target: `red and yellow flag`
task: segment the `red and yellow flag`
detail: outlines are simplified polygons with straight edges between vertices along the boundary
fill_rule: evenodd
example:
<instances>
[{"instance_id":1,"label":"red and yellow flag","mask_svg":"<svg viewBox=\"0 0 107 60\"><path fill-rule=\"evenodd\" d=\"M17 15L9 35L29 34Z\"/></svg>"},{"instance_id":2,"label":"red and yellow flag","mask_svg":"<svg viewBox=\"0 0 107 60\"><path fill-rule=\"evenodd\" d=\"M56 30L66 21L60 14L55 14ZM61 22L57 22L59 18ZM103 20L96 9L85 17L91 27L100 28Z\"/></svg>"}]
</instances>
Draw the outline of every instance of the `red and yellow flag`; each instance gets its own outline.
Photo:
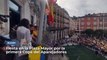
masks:
<instances>
[{"instance_id":1,"label":"red and yellow flag","mask_svg":"<svg viewBox=\"0 0 107 60\"><path fill-rule=\"evenodd\" d=\"M48 20L48 24L51 25L54 23L54 7L53 7L57 0L49 0L49 9Z\"/></svg>"}]
</instances>

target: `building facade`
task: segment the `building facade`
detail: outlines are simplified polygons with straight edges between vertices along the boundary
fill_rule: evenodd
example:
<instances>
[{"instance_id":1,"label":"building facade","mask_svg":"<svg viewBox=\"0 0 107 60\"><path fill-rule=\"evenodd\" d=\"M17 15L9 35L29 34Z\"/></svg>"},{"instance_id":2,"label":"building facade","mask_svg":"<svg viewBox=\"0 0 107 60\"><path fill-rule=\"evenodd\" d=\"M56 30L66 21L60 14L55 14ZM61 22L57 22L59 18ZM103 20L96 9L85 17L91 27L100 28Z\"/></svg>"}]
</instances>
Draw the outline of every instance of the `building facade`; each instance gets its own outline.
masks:
<instances>
[{"instance_id":1,"label":"building facade","mask_svg":"<svg viewBox=\"0 0 107 60\"><path fill-rule=\"evenodd\" d=\"M60 43L63 39L64 41L65 36L69 34L69 27L70 17L68 13L67 13L65 9L62 8L56 4L54 4L53 10L54 8L53 12L54 10L54 22L53 26L49 26L46 28L49 28L50 34L51 35L50 38L51 36L50 40L53 41L55 42L53 43Z\"/></svg>"},{"instance_id":2,"label":"building facade","mask_svg":"<svg viewBox=\"0 0 107 60\"><path fill-rule=\"evenodd\" d=\"M76 19L77 23L77 30L82 31L88 29L96 30L99 29L107 30L107 13L99 13L95 14L89 14L81 17L77 17L77 21Z\"/></svg>"},{"instance_id":3,"label":"building facade","mask_svg":"<svg viewBox=\"0 0 107 60\"><path fill-rule=\"evenodd\" d=\"M72 18L71 16L70 23L70 27L69 25L70 29L69 27L70 30L75 30L73 31L77 30L77 22L76 18Z\"/></svg>"},{"instance_id":4,"label":"building facade","mask_svg":"<svg viewBox=\"0 0 107 60\"><path fill-rule=\"evenodd\" d=\"M37 22L36 21L36 15L34 11L34 7L35 7L34 3L30 0L0 0L0 15L3 16L1 15L7 16L5 15L9 16L5 18L8 20L8 21L4 23L4 22L1 21L0 26L0 34L2 35L9 34L10 29L16 25L19 24L20 20L20 19L24 18L28 19L31 24L33 20L33 23Z\"/></svg>"},{"instance_id":5,"label":"building facade","mask_svg":"<svg viewBox=\"0 0 107 60\"><path fill-rule=\"evenodd\" d=\"M4 18L8 19L7 20L7 22L2 22L0 19L0 35L4 35L9 34L9 31L11 31L11 27L12 28L17 25L18 25L21 19L24 18L28 19L31 25L32 24L37 24L38 26L40 25L41 11L41 9L44 7L41 7L42 3L41 5L40 0L0 0L0 17L3 15L8 16ZM49 34L48 33L49 38L48 40L50 40L53 44L53 41L56 42L54 41L58 42L65 38L66 34L67 36L69 32L69 27L70 17L68 13L67 13L65 9L62 8L55 3L53 6L54 21L53 26L49 25L48 25L47 21L48 21L47 15L48 16L45 12L44 10L44 14L43 27L43 31L42 33L44 37L45 35L46 30ZM44 39L46 40L48 39Z\"/></svg>"}]
</instances>

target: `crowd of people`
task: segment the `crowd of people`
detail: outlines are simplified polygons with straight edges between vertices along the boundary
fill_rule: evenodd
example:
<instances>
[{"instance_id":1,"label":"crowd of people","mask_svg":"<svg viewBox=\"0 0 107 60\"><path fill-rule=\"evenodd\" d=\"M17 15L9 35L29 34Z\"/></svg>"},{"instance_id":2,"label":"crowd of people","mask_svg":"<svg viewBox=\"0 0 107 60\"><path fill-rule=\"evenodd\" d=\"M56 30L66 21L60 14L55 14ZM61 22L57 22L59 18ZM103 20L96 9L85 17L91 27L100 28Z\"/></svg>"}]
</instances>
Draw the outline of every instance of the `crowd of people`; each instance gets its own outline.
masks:
<instances>
[{"instance_id":1,"label":"crowd of people","mask_svg":"<svg viewBox=\"0 0 107 60\"><path fill-rule=\"evenodd\" d=\"M37 25L33 24L35 25L29 23L29 20L24 18L22 19L21 19L19 24L18 25L11 28L9 36L6 40L5 37L0 37L0 46L1 44L0 49L1 52L0 53L3 53L1 54L0 55L0 60L8 60L6 59L11 60L27 60L28 58L28 54L22 54L24 55L18 54L5 54L5 50L6 52L5 47L7 47L6 42L11 41L17 42L15 43L17 44L13 46L18 47L34 47L39 46L39 44L37 40L38 33L38 29ZM4 57L8 56L7 57L7 58ZM12 46L7 46L10 47ZM6 41L7 40L9 41Z\"/></svg>"},{"instance_id":2,"label":"crowd of people","mask_svg":"<svg viewBox=\"0 0 107 60\"><path fill-rule=\"evenodd\" d=\"M83 36L78 36L78 38L70 40L74 43L75 43L86 46L101 54L106 55L107 55L107 40L105 39L99 39L95 37L91 37Z\"/></svg>"}]
</instances>

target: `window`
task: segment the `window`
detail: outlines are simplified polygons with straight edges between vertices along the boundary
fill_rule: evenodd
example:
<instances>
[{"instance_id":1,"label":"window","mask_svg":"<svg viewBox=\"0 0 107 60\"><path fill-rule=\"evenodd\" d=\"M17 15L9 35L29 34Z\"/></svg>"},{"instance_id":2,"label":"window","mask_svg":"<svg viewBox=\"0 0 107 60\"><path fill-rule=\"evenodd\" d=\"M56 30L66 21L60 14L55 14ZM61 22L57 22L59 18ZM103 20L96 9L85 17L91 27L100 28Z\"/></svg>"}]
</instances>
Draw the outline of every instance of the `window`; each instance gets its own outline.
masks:
<instances>
[{"instance_id":1,"label":"window","mask_svg":"<svg viewBox=\"0 0 107 60\"><path fill-rule=\"evenodd\" d=\"M90 27L87 27L87 29L90 29Z\"/></svg>"},{"instance_id":2,"label":"window","mask_svg":"<svg viewBox=\"0 0 107 60\"><path fill-rule=\"evenodd\" d=\"M87 22L87 25L90 25L90 22Z\"/></svg>"},{"instance_id":3,"label":"window","mask_svg":"<svg viewBox=\"0 0 107 60\"><path fill-rule=\"evenodd\" d=\"M82 22L81 25L84 25L84 22Z\"/></svg>"},{"instance_id":4,"label":"window","mask_svg":"<svg viewBox=\"0 0 107 60\"><path fill-rule=\"evenodd\" d=\"M94 30L98 29L96 28L98 27L94 27Z\"/></svg>"},{"instance_id":5,"label":"window","mask_svg":"<svg viewBox=\"0 0 107 60\"><path fill-rule=\"evenodd\" d=\"M9 1L9 7L15 11L19 11L19 6L13 2L11 1Z\"/></svg>"},{"instance_id":6,"label":"window","mask_svg":"<svg viewBox=\"0 0 107 60\"><path fill-rule=\"evenodd\" d=\"M11 16L9 21L10 23L10 30L11 32L11 28L15 27L14 26L19 24L20 22L20 5L18 5L18 3L13 0L9 0L8 4L9 2L9 15Z\"/></svg>"},{"instance_id":7,"label":"window","mask_svg":"<svg viewBox=\"0 0 107 60\"><path fill-rule=\"evenodd\" d=\"M90 17L87 19L90 20Z\"/></svg>"},{"instance_id":8,"label":"window","mask_svg":"<svg viewBox=\"0 0 107 60\"><path fill-rule=\"evenodd\" d=\"M31 16L31 24L34 24L34 18L35 17Z\"/></svg>"},{"instance_id":9,"label":"window","mask_svg":"<svg viewBox=\"0 0 107 60\"><path fill-rule=\"evenodd\" d=\"M85 28L81 27L81 31L82 30Z\"/></svg>"},{"instance_id":10,"label":"window","mask_svg":"<svg viewBox=\"0 0 107 60\"><path fill-rule=\"evenodd\" d=\"M99 23L102 25L102 22Z\"/></svg>"},{"instance_id":11,"label":"window","mask_svg":"<svg viewBox=\"0 0 107 60\"><path fill-rule=\"evenodd\" d=\"M98 18L94 17L94 21L95 20Z\"/></svg>"},{"instance_id":12,"label":"window","mask_svg":"<svg viewBox=\"0 0 107 60\"><path fill-rule=\"evenodd\" d=\"M84 20L84 18L81 18L81 20Z\"/></svg>"},{"instance_id":13,"label":"window","mask_svg":"<svg viewBox=\"0 0 107 60\"><path fill-rule=\"evenodd\" d=\"M82 27L81 27L82 29L84 28Z\"/></svg>"},{"instance_id":14,"label":"window","mask_svg":"<svg viewBox=\"0 0 107 60\"><path fill-rule=\"evenodd\" d=\"M94 22L94 26L95 25L98 23Z\"/></svg>"}]
</instances>

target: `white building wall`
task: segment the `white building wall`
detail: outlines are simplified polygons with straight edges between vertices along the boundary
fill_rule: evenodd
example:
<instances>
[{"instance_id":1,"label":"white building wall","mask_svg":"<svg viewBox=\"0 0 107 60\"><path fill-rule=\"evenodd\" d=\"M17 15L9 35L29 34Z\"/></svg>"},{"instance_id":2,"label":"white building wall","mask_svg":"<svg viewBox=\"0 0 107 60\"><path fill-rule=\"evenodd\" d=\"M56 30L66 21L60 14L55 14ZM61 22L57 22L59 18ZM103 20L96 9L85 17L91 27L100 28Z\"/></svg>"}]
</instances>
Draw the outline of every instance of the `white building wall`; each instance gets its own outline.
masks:
<instances>
[{"instance_id":1,"label":"white building wall","mask_svg":"<svg viewBox=\"0 0 107 60\"><path fill-rule=\"evenodd\" d=\"M8 0L0 0L0 14L3 15L9 15L9 9L8 4ZM4 23L1 25L3 27L2 31L0 28L0 35L4 35L9 33L9 20L8 18L8 22Z\"/></svg>"},{"instance_id":2,"label":"white building wall","mask_svg":"<svg viewBox=\"0 0 107 60\"><path fill-rule=\"evenodd\" d=\"M26 1L22 7L21 8L21 19L24 18L28 19L30 23L31 21L31 17L30 8L29 1Z\"/></svg>"},{"instance_id":3,"label":"white building wall","mask_svg":"<svg viewBox=\"0 0 107 60\"><path fill-rule=\"evenodd\" d=\"M21 19L24 18L28 19L31 24L31 14L30 3L29 5L30 1L31 0L15 0L15 2L21 6Z\"/></svg>"},{"instance_id":4,"label":"white building wall","mask_svg":"<svg viewBox=\"0 0 107 60\"><path fill-rule=\"evenodd\" d=\"M16 3L20 5L21 9L21 13L19 14L21 14L21 18L25 18L29 20L30 23L31 21L31 17L30 8L29 1L31 0L14 0ZM5 15L9 15L9 0L0 0L0 14ZM9 22L9 18L8 17L8 22L2 24L3 29L1 30L0 28L0 35L10 34L9 33L10 26L9 28L10 25ZM36 14L34 18L36 21Z\"/></svg>"},{"instance_id":5,"label":"white building wall","mask_svg":"<svg viewBox=\"0 0 107 60\"><path fill-rule=\"evenodd\" d=\"M71 24L69 24L70 26L70 30L75 30L76 26L76 24L74 20L73 22L72 18L69 23Z\"/></svg>"}]
</instances>

